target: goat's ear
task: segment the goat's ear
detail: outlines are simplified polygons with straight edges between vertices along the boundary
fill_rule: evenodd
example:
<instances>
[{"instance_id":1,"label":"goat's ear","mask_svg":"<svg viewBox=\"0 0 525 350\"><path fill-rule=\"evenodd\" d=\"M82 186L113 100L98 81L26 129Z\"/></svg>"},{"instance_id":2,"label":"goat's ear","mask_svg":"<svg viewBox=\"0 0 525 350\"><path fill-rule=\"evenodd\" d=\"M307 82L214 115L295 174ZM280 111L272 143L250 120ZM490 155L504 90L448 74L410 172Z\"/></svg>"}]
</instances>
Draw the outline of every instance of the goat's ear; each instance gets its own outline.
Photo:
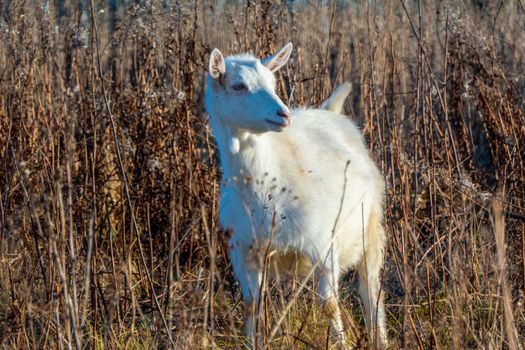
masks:
<instances>
[{"instance_id":1,"label":"goat's ear","mask_svg":"<svg viewBox=\"0 0 525 350\"><path fill-rule=\"evenodd\" d=\"M222 54L219 50L215 48L211 53L209 61L209 72L210 76L214 79L218 79L225 74L226 70L224 59Z\"/></svg>"},{"instance_id":2,"label":"goat's ear","mask_svg":"<svg viewBox=\"0 0 525 350\"><path fill-rule=\"evenodd\" d=\"M264 65L273 72L277 71L279 69L286 64L290 57L293 47L292 43L290 42L273 55L262 60L262 64Z\"/></svg>"}]
</instances>

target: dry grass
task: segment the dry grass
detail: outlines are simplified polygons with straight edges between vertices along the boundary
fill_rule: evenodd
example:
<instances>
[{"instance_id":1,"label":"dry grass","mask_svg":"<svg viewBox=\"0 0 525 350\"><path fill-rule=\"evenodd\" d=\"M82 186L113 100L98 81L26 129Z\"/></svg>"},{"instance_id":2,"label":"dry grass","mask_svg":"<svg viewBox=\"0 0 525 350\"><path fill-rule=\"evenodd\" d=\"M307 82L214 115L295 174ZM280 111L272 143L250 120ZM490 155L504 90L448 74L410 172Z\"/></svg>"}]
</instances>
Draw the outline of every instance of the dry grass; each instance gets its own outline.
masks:
<instances>
[{"instance_id":1,"label":"dry grass","mask_svg":"<svg viewBox=\"0 0 525 350\"><path fill-rule=\"evenodd\" d=\"M248 50L264 56L290 40L297 47L290 63L279 75L279 93L291 106L319 104L339 82L350 80L355 88L345 109L360 126L387 182L386 224L389 242L384 281L389 331L394 348L516 349L525 342L525 106L525 10L520 0L507 2L455 1L393 1L384 6L378 2L330 1L321 6L309 2L261 1L228 5L154 0L117 7L95 2L94 13L99 35L97 40L89 2L82 6L51 1L46 9L40 2L8 1L0 4L0 340L4 348L206 348L239 348L244 341L241 333L243 308L225 250L225 237L217 224L218 156L203 110L203 83L208 54L214 46L228 54ZM269 280L261 331L269 348L329 348L328 327L315 304L311 284L293 298L301 283L293 279L278 284ZM349 333L358 347L368 346L353 272L345 277L343 300ZM274 339L268 336L288 303L293 303ZM97 46L100 50L102 81L98 69ZM116 128L113 132L108 105ZM119 164L116 143L122 159Z\"/></svg>"}]
</instances>

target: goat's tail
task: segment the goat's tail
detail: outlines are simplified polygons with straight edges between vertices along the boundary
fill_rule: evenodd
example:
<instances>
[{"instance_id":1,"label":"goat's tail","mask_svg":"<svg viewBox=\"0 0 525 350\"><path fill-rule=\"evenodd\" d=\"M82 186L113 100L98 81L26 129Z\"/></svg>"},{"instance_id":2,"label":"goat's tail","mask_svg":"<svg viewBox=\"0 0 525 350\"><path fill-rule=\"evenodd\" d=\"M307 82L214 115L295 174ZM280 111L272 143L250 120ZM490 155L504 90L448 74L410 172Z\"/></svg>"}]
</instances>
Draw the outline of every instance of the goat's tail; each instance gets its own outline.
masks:
<instances>
[{"instance_id":1,"label":"goat's tail","mask_svg":"<svg viewBox=\"0 0 525 350\"><path fill-rule=\"evenodd\" d=\"M345 100L351 91L353 85L349 82L345 82L336 89L322 105L321 108L332 112L340 114L342 111L343 105Z\"/></svg>"}]
</instances>

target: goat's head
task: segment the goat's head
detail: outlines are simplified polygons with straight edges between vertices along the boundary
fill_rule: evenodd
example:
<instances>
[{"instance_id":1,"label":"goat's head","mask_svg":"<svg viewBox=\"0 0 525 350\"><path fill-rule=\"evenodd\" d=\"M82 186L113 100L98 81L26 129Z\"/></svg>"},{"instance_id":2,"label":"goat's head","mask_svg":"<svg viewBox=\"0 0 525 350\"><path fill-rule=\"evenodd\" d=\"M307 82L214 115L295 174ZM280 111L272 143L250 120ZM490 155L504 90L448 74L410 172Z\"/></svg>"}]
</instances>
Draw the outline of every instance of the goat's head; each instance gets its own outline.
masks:
<instances>
[{"instance_id":1,"label":"goat's head","mask_svg":"<svg viewBox=\"0 0 525 350\"><path fill-rule=\"evenodd\" d=\"M291 115L288 108L275 93L276 80L273 73L283 66L289 59L293 45L289 43L275 54L265 59L260 60L250 55L231 56L224 58L220 51L214 48L210 57L206 94L206 107L212 119L217 118L221 123L226 124L235 129L241 129L253 133L260 133L270 131L280 131L291 123Z\"/></svg>"}]
</instances>

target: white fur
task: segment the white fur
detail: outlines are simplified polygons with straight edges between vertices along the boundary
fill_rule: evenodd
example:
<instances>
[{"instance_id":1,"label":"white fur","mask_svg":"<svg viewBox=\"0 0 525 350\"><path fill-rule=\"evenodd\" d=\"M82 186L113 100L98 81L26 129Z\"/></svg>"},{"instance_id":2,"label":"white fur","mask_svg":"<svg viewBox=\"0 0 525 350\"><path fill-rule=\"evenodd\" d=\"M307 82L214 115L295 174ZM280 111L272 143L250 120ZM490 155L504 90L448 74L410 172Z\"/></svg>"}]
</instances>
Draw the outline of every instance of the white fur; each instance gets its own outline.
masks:
<instances>
[{"instance_id":1,"label":"white fur","mask_svg":"<svg viewBox=\"0 0 525 350\"><path fill-rule=\"evenodd\" d=\"M343 105L345 100L351 91L352 86L349 82L345 82L337 88L327 100L322 104L321 109L324 109L334 113L340 114L343 109Z\"/></svg>"},{"instance_id":2,"label":"white fur","mask_svg":"<svg viewBox=\"0 0 525 350\"><path fill-rule=\"evenodd\" d=\"M229 252L235 275L240 283L247 310L245 330L250 339L254 339L264 254L273 251L278 273L291 268L289 257L293 258L300 271L313 266L319 283L317 289L321 301L329 307L332 326L339 339L344 343L344 333L338 302L338 281L341 274L350 268L358 268L361 282L360 290L366 313L367 323L377 344L385 347L387 342L384 310L380 290L379 274L382 266L385 236L381 225L384 187L382 176L369 156L361 135L354 123L344 116L321 109L301 109L290 112L275 92L274 72L287 62L293 47L289 44L274 55L262 61L250 55L231 56L224 59L217 49L212 52L206 92L206 106L219 149L223 171L220 204L220 221L222 226L233 233L229 241ZM340 111L344 100L350 90L350 85L344 85L325 103L324 108Z\"/></svg>"}]
</instances>

